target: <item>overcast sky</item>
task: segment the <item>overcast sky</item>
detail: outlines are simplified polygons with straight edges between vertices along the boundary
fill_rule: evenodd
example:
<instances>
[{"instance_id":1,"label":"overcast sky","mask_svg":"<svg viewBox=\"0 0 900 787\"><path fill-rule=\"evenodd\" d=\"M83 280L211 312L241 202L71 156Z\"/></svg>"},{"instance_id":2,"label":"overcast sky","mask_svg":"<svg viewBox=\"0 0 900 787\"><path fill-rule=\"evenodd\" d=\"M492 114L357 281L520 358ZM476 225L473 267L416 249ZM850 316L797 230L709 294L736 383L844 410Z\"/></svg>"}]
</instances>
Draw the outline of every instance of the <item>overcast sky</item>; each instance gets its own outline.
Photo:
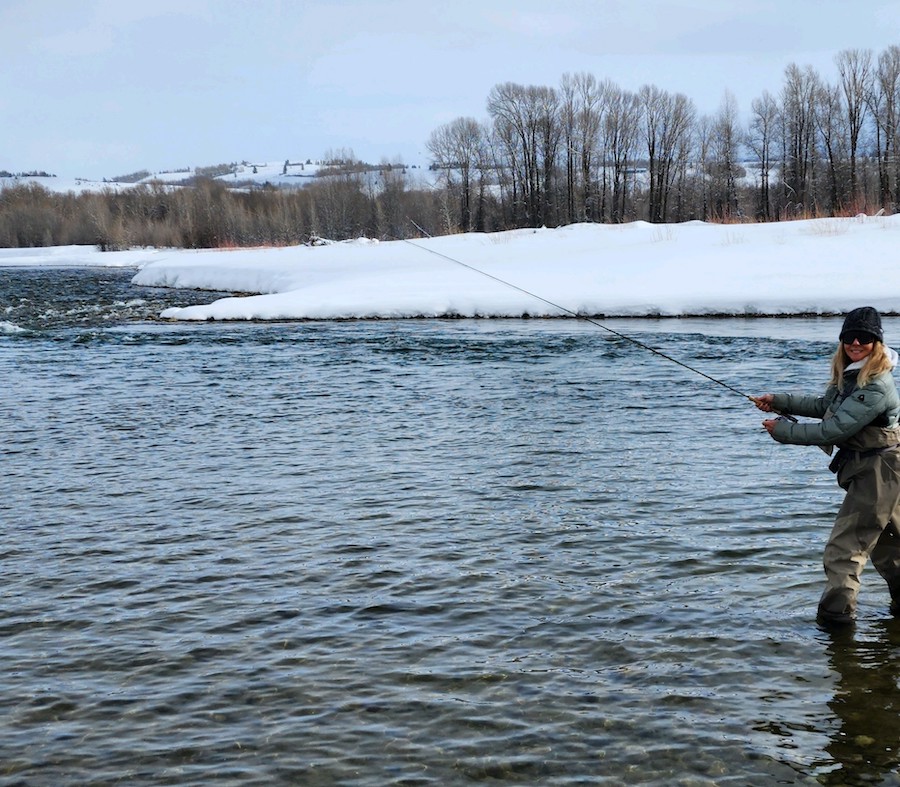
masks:
<instances>
[{"instance_id":1,"label":"overcast sky","mask_svg":"<svg viewBox=\"0 0 900 787\"><path fill-rule=\"evenodd\" d=\"M835 55L844 49L869 48L875 55L900 41L900 0L679 0L540 0L237 0L0 0L0 169L19 171L42 169L63 177L109 178L142 169L153 171L245 160L315 159L345 148L367 161L396 160L427 165L426 141L433 129L462 115L486 121L485 101L492 86L506 81L557 87L564 73L588 72L633 91L648 83L692 98L701 113L715 114L728 90L744 113L764 89L778 96L787 64L813 65L825 79L836 79Z\"/></svg>"}]
</instances>

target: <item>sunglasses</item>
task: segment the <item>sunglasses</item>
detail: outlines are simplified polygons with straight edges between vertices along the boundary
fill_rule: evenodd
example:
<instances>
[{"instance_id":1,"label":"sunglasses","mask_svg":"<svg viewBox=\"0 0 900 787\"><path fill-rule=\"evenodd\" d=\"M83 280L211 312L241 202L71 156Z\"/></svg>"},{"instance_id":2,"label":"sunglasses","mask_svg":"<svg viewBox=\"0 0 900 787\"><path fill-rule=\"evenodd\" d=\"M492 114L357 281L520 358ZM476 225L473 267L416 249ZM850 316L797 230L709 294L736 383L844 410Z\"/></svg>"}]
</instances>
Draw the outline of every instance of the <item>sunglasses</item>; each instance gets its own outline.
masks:
<instances>
[{"instance_id":1,"label":"sunglasses","mask_svg":"<svg viewBox=\"0 0 900 787\"><path fill-rule=\"evenodd\" d=\"M862 345L873 343L876 337L871 333L859 331L849 331L841 334L840 338L841 342L847 345L852 345L855 341Z\"/></svg>"}]
</instances>

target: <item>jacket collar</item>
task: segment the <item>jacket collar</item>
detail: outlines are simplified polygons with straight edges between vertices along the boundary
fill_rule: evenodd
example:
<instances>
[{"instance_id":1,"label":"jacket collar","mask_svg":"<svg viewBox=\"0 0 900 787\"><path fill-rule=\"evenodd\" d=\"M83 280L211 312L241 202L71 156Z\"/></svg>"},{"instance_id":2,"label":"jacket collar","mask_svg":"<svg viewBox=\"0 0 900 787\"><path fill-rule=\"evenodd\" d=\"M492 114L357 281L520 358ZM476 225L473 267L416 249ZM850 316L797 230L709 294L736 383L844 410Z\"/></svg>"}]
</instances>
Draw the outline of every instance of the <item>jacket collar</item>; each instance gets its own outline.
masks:
<instances>
[{"instance_id":1,"label":"jacket collar","mask_svg":"<svg viewBox=\"0 0 900 787\"><path fill-rule=\"evenodd\" d=\"M896 367L900 358L897 352L890 347L885 346L885 351L891 363L891 367L892 369ZM855 362L845 367L845 372L858 371L864 366L866 359Z\"/></svg>"}]
</instances>

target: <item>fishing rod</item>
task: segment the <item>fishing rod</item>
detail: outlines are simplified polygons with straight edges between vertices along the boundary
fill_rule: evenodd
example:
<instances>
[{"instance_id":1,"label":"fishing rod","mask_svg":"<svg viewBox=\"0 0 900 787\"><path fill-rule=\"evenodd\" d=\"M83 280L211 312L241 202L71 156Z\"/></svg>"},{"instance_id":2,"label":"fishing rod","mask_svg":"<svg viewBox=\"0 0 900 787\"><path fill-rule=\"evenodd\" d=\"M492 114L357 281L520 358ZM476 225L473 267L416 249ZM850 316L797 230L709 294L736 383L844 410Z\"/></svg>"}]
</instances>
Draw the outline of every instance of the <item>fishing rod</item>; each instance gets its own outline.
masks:
<instances>
[{"instance_id":1,"label":"fishing rod","mask_svg":"<svg viewBox=\"0 0 900 787\"><path fill-rule=\"evenodd\" d=\"M540 301L562 312L589 323L621 339L625 340L698 375L755 404L755 398L714 377L632 337L611 328L590 317L575 311L524 288L448 255L416 243L408 239L400 239L418 249L435 255ZM410 218L410 223L421 233L431 239L434 237ZM772 410L790 421L798 421L793 416Z\"/></svg>"}]
</instances>

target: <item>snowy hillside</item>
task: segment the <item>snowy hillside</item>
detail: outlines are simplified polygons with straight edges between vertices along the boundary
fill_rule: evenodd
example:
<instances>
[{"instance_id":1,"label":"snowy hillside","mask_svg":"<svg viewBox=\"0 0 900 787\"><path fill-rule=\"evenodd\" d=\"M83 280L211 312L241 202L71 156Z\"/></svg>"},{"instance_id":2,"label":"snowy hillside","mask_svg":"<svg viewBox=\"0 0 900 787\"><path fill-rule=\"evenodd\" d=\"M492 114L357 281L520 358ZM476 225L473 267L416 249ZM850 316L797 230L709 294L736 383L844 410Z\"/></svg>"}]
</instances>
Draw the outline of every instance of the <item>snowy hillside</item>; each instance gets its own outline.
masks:
<instances>
[{"instance_id":1,"label":"snowy hillside","mask_svg":"<svg viewBox=\"0 0 900 787\"><path fill-rule=\"evenodd\" d=\"M235 188L249 188L266 185L282 188L301 188L313 182L327 168L320 160L304 157L248 159L235 163L194 167L181 167L144 173L122 173L110 178L60 178L53 176L26 175L9 177L0 176L0 189L28 183L38 184L49 191L64 193L95 192L105 190L121 191L141 184L160 183L175 185L189 184L194 178L211 177ZM401 169L411 188L433 188L437 175L425 164L408 164ZM367 165L370 176L376 179L381 170L379 165ZM393 164L396 171L401 165Z\"/></svg>"}]
</instances>

